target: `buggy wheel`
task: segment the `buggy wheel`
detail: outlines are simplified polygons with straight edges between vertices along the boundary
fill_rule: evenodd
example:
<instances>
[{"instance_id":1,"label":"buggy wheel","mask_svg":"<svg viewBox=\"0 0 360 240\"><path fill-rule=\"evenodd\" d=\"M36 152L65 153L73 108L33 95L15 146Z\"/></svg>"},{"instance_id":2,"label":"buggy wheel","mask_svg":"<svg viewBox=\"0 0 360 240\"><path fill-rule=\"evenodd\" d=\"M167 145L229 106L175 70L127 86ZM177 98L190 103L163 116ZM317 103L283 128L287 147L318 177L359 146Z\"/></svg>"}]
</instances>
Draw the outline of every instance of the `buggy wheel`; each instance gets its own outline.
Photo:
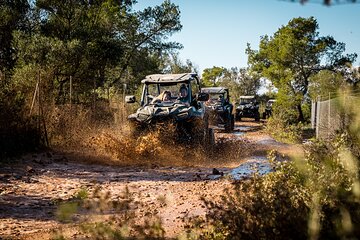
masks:
<instances>
[{"instance_id":1,"label":"buggy wheel","mask_svg":"<svg viewBox=\"0 0 360 240\"><path fill-rule=\"evenodd\" d=\"M228 132L232 132L234 129L234 116L231 114L230 114L227 120L227 123L225 125L225 131Z\"/></svg>"},{"instance_id":2,"label":"buggy wheel","mask_svg":"<svg viewBox=\"0 0 360 240\"><path fill-rule=\"evenodd\" d=\"M234 117L235 118L233 114L231 114L231 131L235 130L234 129L235 123Z\"/></svg>"},{"instance_id":3,"label":"buggy wheel","mask_svg":"<svg viewBox=\"0 0 360 240\"><path fill-rule=\"evenodd\" d=\"M258 112L256 113L255 114L255 120L256 122L260 121L260 113Z\"/></svg>"},{"instance_id":4,"label":"buggy wheel","mask_svg":"<svg viewBox=\"0 0 360 240\"><path fill-rule=\"evenodd\" d=\"M236 111L235 114L235 120L237 121L241 121L241 119L240 115L238 111Z\"/></svg>"},{"instance_id":5,"label":"buggy wheel","mask_svg":"<svg viewBox=\"0 0 360 240\"><path fill-rule=\"evenodd\" d=\"M208 129L205 140L205 146L210 147L214 146L215 144L215 138L214 129L212 128L208 128Z\"/></svg>"}]
</instances>

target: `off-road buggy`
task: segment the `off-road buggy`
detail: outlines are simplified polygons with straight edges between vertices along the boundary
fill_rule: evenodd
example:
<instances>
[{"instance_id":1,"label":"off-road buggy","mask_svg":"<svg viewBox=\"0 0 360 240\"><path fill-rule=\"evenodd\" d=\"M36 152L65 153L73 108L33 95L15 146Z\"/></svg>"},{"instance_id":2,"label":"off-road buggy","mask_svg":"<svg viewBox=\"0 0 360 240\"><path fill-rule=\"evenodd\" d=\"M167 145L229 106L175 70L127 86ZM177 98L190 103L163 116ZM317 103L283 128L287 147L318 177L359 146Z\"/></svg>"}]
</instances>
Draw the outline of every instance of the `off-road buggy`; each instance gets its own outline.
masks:
<instances>
[{"instance_id":1,"label":"off-road buggy","mask_svg":"<svg viewBox=\"0 0 360 240\"><path fill-rule=\"evenodd\" d=\"M229 100L229 89L222 87L210 87L206 88L201 88L201 92L209 94L209 100L204 103L209 113L210 124L213 125L224 128L226 132L230 132L234 130L234 123L233 106Z\"/></svg>"},{"instance_id":2,"label":"off-road buggy","mask_svg":"<svg viewBox=\"0 0 360 240\"><path fill-rule=\"evenodd\" d=\"M239 104L238 104L236 108L236 112L235 116L236 120L241 121L242 118L254 118L256 122L257 121L261 121L260 120L259 106L256 100L255 96L240 96Z\"/></svg>"},{"instance_id":3,"label":"off-road buggy","mask_svg":"<svg viewBox=\"0 0 360 240\"><path fill-rule=\"evenodd\" d=\"M265 107L265 111L263 113L263 119L269 118L272 114L272 110L273 104L277 101L274 99L269 99L266 103Z\"/></svg>"},{"instance_id":4,"label":"off-road buggy","mask_svg":"<svg viewBox=\"0 0 360 240\"><path fill-rule=\"evenodd\" d=\"M142 94L139 107L136 112L128 116L128 119L132 125L135 133L143 133L147 131L153 131L159 128L165 124L170 124L175 127L175 137L177 141L192 143L197 142L205 145L214 144L214 134L213 129L209 128L209 116L202 101L208 101L209 95L205 93L201 93L200 83L197 74L193 73L185 73L183 74L158 74L148 75L145 79L141 81L143 85ZM135 96L126 96L125 102L132 103L136 102Z\"/></svg>"}]
</instances>

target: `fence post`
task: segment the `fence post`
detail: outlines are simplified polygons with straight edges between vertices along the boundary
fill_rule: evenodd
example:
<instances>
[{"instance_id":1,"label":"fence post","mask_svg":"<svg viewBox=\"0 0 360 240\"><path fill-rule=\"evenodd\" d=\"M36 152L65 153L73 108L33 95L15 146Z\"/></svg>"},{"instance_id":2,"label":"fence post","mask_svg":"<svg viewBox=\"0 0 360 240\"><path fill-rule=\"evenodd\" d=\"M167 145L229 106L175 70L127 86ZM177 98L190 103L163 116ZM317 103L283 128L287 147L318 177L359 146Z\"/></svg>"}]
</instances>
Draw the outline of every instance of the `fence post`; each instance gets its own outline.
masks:
<instances>
[{"instance_id":1,"label":"fence post","mask_svg":"<svg viewBox=\"0 0 360 240\"><path fill-rule=\"evenodd\" d=\"M70 76L70 111L72 108L72 76Z\"/></svg>"},{"instance_id":2,"label":"fence post","mask_svg":"<svg viewBox=\"0 0 360 240\"><path fill-rule=\"evenodd\" d=\"M312 100L311 103L311 128L314 129L316 128L316 124L317 120L316 116L317 114L317 102L316 100Z\"/></svg>"},{"instance_id":3,"label":"fence post","mask_svg":"<svg viewBox=\"0 0 360 240\"><path fill-rule=\"evenodd\" d=\"M30 115L29 113L30 117L32 115L32 111L35 104L35 101L37 96L39 84L39 83L37 80L35 90L33 95L32 102L30 109Z\"/></svg>"},{"instance_id":4,"label":"fence post","mask_svg":"<svg viewBox=\"0 0 360 240\"><path fill-rule=\"evenodd\" d=\"M327 130L328 134L328 138L332 137L331 136L331 129L332 131L331 126L331 94L329 91L328 98L328 132Z\"/></svg>"},{"instance_id":5,"label":"fence post","mask_svg":"<svg viewBox=\"0 0 360 240\"><path fill-rule=\"evenodd\" d=\"M319 131L321 119L321 104L320 100L321 100L319 96L317 96L317 100L316 103L317 107L316 118L317 119L316 122L316 138L319 138Z\"/></svg>"},{"instance_id":6,"label":"fence post","mask_svg":"<svg viewBox=\"0 0 360 240\"><path fill-rule=\"evenodd\" d=\"M40 117L41 113L41 97L40 92L41 84L40 69L38 72L38 94L37 92L38 100L38 119L37 117L38 123L38 129L40 134L41 134L40 119L41 115Z\"/></svg>"},{"instance_id":7,"label":"fence post","mask_svg":"<svg viewBox=\"0 0 360 240\"><path fill-rule=\"evenodd\" d=\"M122 117L122 123L124 123L126 117L125 114L125 107L126 109L125 101L125 97L127 85L128 84L124 83L123 86L122 103L123 101L122 112L121 110L122 114L121 113Z\"/></svg>"}]
</instances>

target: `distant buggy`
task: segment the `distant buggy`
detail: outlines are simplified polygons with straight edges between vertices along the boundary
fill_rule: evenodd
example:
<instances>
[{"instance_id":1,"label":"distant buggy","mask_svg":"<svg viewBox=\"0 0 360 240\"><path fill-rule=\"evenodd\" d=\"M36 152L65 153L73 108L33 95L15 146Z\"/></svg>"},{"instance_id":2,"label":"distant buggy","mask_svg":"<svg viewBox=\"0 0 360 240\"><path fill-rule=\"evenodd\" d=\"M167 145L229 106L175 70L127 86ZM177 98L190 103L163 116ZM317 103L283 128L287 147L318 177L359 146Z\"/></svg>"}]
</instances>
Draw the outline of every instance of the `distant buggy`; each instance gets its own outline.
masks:
<instances>
[{"instance_id":1,"label":"distant buggy","mask_svg":"<svg viewBox=\"0 0 360 240\"><path fill-rule=\"evenodd\" d=\"M234 123L233 106L229 100L229 90L224 87L210 87L206 88L202 88L201 92L209 94L209 100L204 104L209 112L210 118L210 124L213 125L224 128L226 132L230 132L234 130Z\"/></svg>"},{"instance_id":2,"label":"distant buggy","mask_svg":"<svg viewBox=\"0 0 360 240\"><path fill-rule=\"evenodd\" d=\"M254 118L255 121L260 121L259 105L258 104L256 100L255 96L240 96L240 99L238 104L236 108L236 112L235 116L237 121L241 121L242 118Z\"/></svg>"},{"instance_id":3,"label":"distant buggy","mask_svg":"<svg viewBox=\"0 0 360 240\"><path fill-rule=\"evenodd\" d=\"M268 117L272 116L272 112L273 104L277 101L274 99L269 99L266 104L265 107L265 111L263 113L263 119L270 118Z\"/></svg>"},{"instance_id":4,"label":"distant buggy","mask_svg":"<svg viewBox=\"0 0 360 240\"><path fill-rule=\"evenodd\" d=\"M184 141L190 143L198 142L207 146L214 143L214 132L209 126L209 116L202 101L207 101L209 97L207 93L201 93L201 90L198 76L194 73L185 73L183 74L157 74L149 75L142 81L143 87L140 105L136 112L128 116L128 119L133 126L134 133L143 133L147 131L153 131L165 123L175 124L176 130L176 140ZM136 102L135 96L126 96L125 102L132 103Z\"/></svg>"}]
</instances>

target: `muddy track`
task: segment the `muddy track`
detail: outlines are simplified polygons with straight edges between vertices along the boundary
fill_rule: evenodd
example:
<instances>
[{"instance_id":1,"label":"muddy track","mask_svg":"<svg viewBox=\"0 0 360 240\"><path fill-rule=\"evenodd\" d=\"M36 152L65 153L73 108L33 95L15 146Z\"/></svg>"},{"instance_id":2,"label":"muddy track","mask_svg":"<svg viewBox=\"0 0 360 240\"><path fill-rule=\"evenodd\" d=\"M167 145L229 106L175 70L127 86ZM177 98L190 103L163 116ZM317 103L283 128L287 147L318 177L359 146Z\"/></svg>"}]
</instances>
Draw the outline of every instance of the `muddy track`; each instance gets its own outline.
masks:
<instances>
[{"instance_id":1,"label":"muddy track","mask_svg":"<svg viewBox=\"0 0 360 240\"><path fill-rule=\"evenodd\" d=\"M136 208L137 217L141 219L149 213L160 217L167 236L172 238L182 233L186 224L186 218L205 215L206 210L200 198L215 199L222 195L223 190L231 185L234 179L242 180L250 176L255 165L261 174L271 171L266 158L266 151L274 149L286 155L301 152L300 147L277 142L262 131L262 123L250 122L237 122L234 133L225 133L217 131L216 136L218 144L225 141L239 142L240 149L229 157L185 164L176 164L160 162L154 162L150 164L101 164L101 160L86 164L86 156L81 163L75 161L71 154L56 151L26 156L21 159L18 164L2 165L0 171L0 239L50 239L53 235L53 229L66 228L71 229L71 224L65 224L58 221L55 215L59 203L72 198L82 189L86 188L90 191L100 186L102 190L109 192L111 197L115 199L128 188L135 201L142 202L141 206ZM76 232L68 231L68 237L75 238Z\"/></svg>"}]
</instances>

